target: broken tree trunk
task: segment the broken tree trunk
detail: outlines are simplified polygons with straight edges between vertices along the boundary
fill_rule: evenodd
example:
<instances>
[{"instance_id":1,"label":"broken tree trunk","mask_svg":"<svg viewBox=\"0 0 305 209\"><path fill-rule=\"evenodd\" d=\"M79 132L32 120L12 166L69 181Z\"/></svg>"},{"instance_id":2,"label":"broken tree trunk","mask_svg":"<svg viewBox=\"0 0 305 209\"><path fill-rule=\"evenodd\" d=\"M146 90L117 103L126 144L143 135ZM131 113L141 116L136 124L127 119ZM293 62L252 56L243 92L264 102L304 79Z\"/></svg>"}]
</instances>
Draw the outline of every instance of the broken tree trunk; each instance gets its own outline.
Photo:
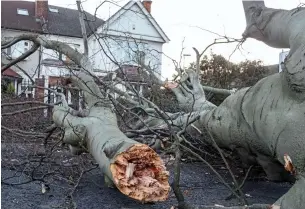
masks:
<instances>
[{"instance_id":1,"label":"broken tree trunk","mask_svg":"<svg viewBox=\"0 0 305 209\"><path fill-rule=\"evenodd\" d=\"M62 106L55 106L53 110L53 120L57 126L64 127L65 131L64 142L69 145L73 154L78 154L85 150L92 154L93 158L97 161L105 176L106 183L114 184L122 193L134 199L144 202L148 202L163 201L167 199L170 188L168 181L169 175L159 156L148 146L137 142L126 137L120 130L117 125L116 114L112 111L111 106L99 91L97 86L91 77L84 73L80 73L72 78L72 83L85 92L85 99L90 108L88 113L79 118L78 114L65 104Z\"/></svg>"}]
</instances>

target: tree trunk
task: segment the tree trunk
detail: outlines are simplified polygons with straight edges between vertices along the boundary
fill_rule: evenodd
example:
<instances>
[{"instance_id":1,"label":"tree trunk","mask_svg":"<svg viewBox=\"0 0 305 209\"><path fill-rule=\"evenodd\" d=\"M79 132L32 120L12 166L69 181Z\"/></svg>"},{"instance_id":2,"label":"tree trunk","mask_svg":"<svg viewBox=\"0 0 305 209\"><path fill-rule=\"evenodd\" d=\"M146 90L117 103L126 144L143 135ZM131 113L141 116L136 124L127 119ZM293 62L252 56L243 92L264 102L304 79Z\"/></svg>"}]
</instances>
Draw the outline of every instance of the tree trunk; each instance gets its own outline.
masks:
<instances>
[{"instance_id":1,"label":"tree trunk","mask_svg":"<svg viewBox=\"0 0 305 209\"><path fill-rule=\"evenodd\" d=\"M102 107L92 107L87 117L83 118L67 114L67 109L56 106L53 111L53 119L56 124L65 127L65 133L64 142L70 145L71 149L74 154L80 154L85 148L90 153L97 162L105 176L106 183L113 183L124 194L134 199L144 202L148 202L163 201L167 199L170 188L168 182L168 173L165 168L161 159L153 150L146 145L137 142L126 137L118 128L115 114L110 109Z\"/></svg>"},{"instance_id":2,"label":"tree trunk","mask_svg":"<svg viewBox=\"0 0 305 209\"><path fill-rule=\"evenodd\" d=\"M277 181L287 180L295 177L296 181L293 187L273 205L273 208L290 209L300 209L305 207L305 186L304 182L305 174L305 69L305 8L297 8L289 11L256 6L252 7L246 7L247 23L247 28L243 34L244 38L253 37L273 47L284 48L290 48L290 52L283 65L283 72L266 77L251 87L242 89L231 95L217 108L206 100L197 74L189 69L182 78L178 87L172 89L175 94L180 106L187 112L180 115L171 115L174 125L182 127L191 120L199 116L199 120L195 121L192 126L188 126L187 131L194 131L207 129L212 135L218 146L235 151L239 154L244 164L260 164L266 172L269 179ZM164 122L154 120L152 126L166 127ZM213 141L207 138L202 139L213 145Z\"/></svg>"}]
</instances>

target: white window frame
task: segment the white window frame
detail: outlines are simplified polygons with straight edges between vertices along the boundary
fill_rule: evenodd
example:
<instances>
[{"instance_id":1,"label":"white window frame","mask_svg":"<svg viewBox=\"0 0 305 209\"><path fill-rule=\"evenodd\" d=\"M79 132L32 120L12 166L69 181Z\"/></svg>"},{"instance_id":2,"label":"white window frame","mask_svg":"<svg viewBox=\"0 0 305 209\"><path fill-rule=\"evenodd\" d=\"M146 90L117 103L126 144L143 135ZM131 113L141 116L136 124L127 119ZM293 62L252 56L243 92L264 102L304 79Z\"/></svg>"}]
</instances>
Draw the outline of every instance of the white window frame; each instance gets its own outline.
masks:
<instances>
[{"instance_id":1,"label":"white window frame","mask_svg":"<svg viewBox=\"0 0 305 209\"><path fill-rule=\"evenodd\" d=\"M54 8L50 8L49 6L49 11L55 13L59 13L58 9Z\"/></svg>"},{"instance_id":2,"label":"white window frame","mask_svg":"<svg viewBox=\"0 0 305 209\"><path fill-rule=\"evenodd\" d=\"M17 8L17 14L20 15L29 16L29 13L27 9L25 9Z\"/></svg>"}]
</instances>

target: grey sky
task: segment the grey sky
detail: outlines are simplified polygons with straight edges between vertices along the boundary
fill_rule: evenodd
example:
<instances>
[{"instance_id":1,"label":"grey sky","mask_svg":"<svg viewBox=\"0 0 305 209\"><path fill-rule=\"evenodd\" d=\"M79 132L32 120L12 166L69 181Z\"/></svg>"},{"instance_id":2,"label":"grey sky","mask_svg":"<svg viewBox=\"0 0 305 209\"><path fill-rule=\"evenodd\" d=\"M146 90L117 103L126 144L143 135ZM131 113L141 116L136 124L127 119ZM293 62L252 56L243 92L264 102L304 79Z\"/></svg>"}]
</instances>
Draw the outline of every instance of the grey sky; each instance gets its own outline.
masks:
<instances>
[{"instance_id":1,"label":"grey sky","mask_svg":"<svg viewBox=\"0 0 305 209\"><path fill-rule=\"evenodd\" d=\"M171 40L169 44L164 44L164 53L173 58L179 60L182 45L182 41L185 37L184 45L185 49L184 53L193 55L185 58L185 66L194 60L194 54L191 47L195 46L201 51L218 37L193 26L197 26L214 32L236 38L240 38L242 33L245 28L245 20L242 3L242 0L165 0L153 0L152 7L152 14L156 20ZM260 59L266 64L274 64L278 63L280 49L274 49L254 40L249 39L243 45L244 50L235 52L231 57L231 61L241 61L247 59ZM265 5L268 7L286 9L291 9L305 2L304 0L265 0ZM106 20L112 14L120 8L111 3L105 3L97 12L98 16ZM215 53L223 55L228 58L236 46L236 42L232 44L225 44L215 45L212 49ZM172 62L164 57L162 71L164 77L171 77L171 74L174 72ZM49 4L65 7L71 7L76 8L75 4L75 0L49 0ZM96 6L102 2L102 0L85 0L83 4L86 11L94 13ZM118 5L122 6L129 0L114 0Z\"/></svg>"}]
</instances>

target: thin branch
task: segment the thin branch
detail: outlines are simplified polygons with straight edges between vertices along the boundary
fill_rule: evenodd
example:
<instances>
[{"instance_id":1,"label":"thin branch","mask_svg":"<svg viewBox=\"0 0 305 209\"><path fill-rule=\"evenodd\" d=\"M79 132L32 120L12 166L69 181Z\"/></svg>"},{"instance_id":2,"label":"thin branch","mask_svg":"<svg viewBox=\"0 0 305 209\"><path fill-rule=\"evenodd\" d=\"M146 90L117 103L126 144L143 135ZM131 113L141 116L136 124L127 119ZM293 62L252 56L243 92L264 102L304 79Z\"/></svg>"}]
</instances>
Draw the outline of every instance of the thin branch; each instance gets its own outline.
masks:
<instances>
[{"instance_id":1,"label":"thin branch","mask_svg":"<svg viewBox=\"0 0 305 209\"><path fill-rule=\"evenodd\" d=\"M7 127L3 125L1 125L1 129L2 128L12 133L18 134L22 134L22 136L29 135L33 135L39 137L45 137L45 134L36 132L32 132L24 131L17 129L12 129ZM20 133L17 133L18 132Z\"/></svg>"},{"instance_id":2,"label":"thin branch","mask_svg":"<svg viewBox=\"0 0 305 209\"><path fill-rule=\"evenodd\" d=\"M20 102L8 103L3 103L2 102L1 107L10 106L22 105L31 104L36 104L48 106L52 107L57 104L58 104L60 103L50 104L46 103L37 101L28 101L24 102Z\"/></svg>"},{"instance_id":3,"label":"thin branch","mask_svg":"<svg viewBox=\"0 0 305 209\"><path fill-rule=\"evenodd\" d=\"M81 6L81 2L80 0L76 0L76 2L79 14L79 19L81 27L82 34L84 45L84 55L87 56L88 56L88 43L86 29L84 20L84 16Z\"/></svg>"},{"instance_id":4,"label":"thin branch","mask_svg":"<svg viewBox=\"0 0 305 209\"><path fill-rule=\"evenodd\" d=\"M18 111L6 113L2 113L1 116L10 116L26 112L40 110L38 109L42 109L49 108L46 106L55 106L53 105L49 104L47 105L35 107L24 109Z\"/></svg>"},{"instance_id":5,"label":"thin branch","mask_svg":"<svg viewBox=\"0 0 305 209\"><path fill-rule=\"evenodd\" d=\"M226 183L226 182L222 177L213 167L213 166L204 159L198 154L192 151L192 150L181 144L180 145L181 147L196 157L207 165L216 175L225 186L237 197L242 200L244 199L240 197L231 186L230 187L228 183Z\"/></svg>"},{"instance_id":6,"label":"thin branch","mask_svg":"<svg viewBox=\"0 0 305 209\"><path fill-rule=\"evenodd\" d=\"M236 187L238 191L241 196L241 198L240 198L243 202L244 205L248 205L247 200L246 201L245 196L238 183L228 163L224 156L222 151L219 147L214 139L214 138L210 132L208 130L209 135L213 142L215 148L216 148L225 164L231 176L235 186Z\"/></svg>"}]
</instances>

